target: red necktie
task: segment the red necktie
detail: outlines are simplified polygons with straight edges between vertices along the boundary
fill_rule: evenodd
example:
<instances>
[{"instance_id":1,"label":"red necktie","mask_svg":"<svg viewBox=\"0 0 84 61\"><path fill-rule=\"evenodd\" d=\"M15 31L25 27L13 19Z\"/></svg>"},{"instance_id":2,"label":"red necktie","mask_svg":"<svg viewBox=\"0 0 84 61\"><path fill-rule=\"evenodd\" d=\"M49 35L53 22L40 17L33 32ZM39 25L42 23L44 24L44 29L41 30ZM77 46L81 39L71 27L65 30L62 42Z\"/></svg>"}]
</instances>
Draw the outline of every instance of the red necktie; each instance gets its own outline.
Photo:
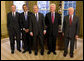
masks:
<instances>
[{"instance_id":1,"label":"red necktie","mask_svg":"<svg viewBox=\"0 0 84 61\"><path fill-rule=\"evenodd\" d=\"M52 12L52 23L54 23L54 14Z\"/></svg>"},{"instance_id":2,"label":"red necktie","mask_svg":"<svg viewBox=\"0 0 84 61\"><path fill-rule=\"evenodd\" d=\"M69 19L70 22L70 26L72 23L72 16L70 16L70 21Z\"/></svg>"}]
</instances>

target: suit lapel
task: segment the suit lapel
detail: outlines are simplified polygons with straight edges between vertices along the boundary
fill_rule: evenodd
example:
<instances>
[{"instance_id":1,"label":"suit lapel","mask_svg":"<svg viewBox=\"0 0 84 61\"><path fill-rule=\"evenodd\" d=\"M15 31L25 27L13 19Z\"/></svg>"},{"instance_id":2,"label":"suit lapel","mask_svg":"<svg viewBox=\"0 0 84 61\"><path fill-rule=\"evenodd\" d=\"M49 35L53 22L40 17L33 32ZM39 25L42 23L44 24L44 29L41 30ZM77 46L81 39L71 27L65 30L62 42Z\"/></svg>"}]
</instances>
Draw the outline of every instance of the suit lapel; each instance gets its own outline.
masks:
<instances>
[{"instance_id":1,"label":"suit lapel","mask_svg":"<svg viewBox=\"0 0 84 61\"><path fill-rule=\"evenodd\" d=\"M15 17L17 18L18 15L16 11Z\"/></svg>"},{"instance_id":2,"label":"suit lapel","mask_svg":"<svg viewBox=\"0 0 84 61\"><path fill-rule=\"evenodd\" d=\"M34 12L33 16L34 14L34 21L37 22L36 17Z\"/></svg>"},{"instance_id":3,"label":"suit lapel","mask_svg":"<svg viewBox=\"0 0 84 61\"><path fill-rule=\"evenodd\" d=\"M25 21L25 16L23 11L23 18Z\"/></svg>"},{"instance_id":4,"label":"suit lapel","mask_svg":"<svg viewBox=\"0 0 84 61\"><path fill-rule=\"evenodd\" d=\"M52 24L51 13L51 11L49 15L50 16L48 16L50 20L51 25Z\"/></svg>"},{"instance_id":5,"label":"suit lapel","mask_svg":"<svg viewBox=\"0 0 84 61\"><path fill-rule=\"evenodd\" d=\"M70 25L69 19L69 15L67 17L67 21L69 22L66 22Z\"/></svg>"},{"instance_id":6,"label":"suit lapel","mask_svg":"<svg viewBox=\"0 0 84 61\"><path fill-rule=\"evenodd\" d=\"M75 16L73 14L73 18L72 25L75 19Z\"/></svg>"},{"instance_id":7,"label":"suit lapel","mask_svg":"<svg viewBox=\"0 0 84 61\"><path fill-rule=\"evenodd\" d=\"M27 16L31 15L30 14L30 12L27 12Z\"/></svg>"},{"instance_id":8,"label":"suit lapel","mask_svg":"<svg viewBox=\"0 0 84 61\"><path fill-rule=\"evenodd\" d=\"M11 12L10 16L11 20L13 19L12 12Z\"/></svg>"},{"instance_id":9,"label":"suit lapel","mask_svg":"<svg viewBox=\"0 0 84 61\"><path fill-rule=\"evenodd\" d=\"M12 17L12 11L11 13L11 19Z\"/></svg>"},{"instance_id":10,"label":"suit lapel","mask_svg":"<svg viewBox=\"0 0 84 61\"><path fill-rule=\"evenodd\" d=\"M41 17L39 12L38 15L38 22L40 22L40 17Z\"/></svg>"},{"instance_id":11,"label":"suit lapel","mask_svg":"<svg viewBox=\"0 0 84 61\"><path fill-rule=\"evenodd\" d=\"M57 18L56 11L55 13L54 24L56 22Z\"/></svg>"}]
</instances>

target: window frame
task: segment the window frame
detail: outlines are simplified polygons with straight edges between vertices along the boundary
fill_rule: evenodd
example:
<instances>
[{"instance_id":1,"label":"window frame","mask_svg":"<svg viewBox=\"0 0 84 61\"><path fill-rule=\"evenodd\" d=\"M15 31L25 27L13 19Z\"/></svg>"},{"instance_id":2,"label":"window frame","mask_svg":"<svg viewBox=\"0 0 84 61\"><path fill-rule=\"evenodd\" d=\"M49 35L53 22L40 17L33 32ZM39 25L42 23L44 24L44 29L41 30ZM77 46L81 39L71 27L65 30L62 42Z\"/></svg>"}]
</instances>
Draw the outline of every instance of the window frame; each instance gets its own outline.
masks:
<instances>
[{"instance_id":1,"label":"window frame","mask_svg":"<svg viewBox=\"0 0 84 61\"><path fill-rule=\"evenodd\" d=\"M23 12L23 8L22 10L17 8L16 6L16 12L23 13L22 12ZM21 1L13 1L14 6L15 5L14 2L23 2ZM25 3L22 4L26 4L26 1L22 1ZM20 11L20 12L19 12L19 11Z\"/></svg>"},{"instance_id":2,"label":"window frame","mask_svg":"<svg viewBox=\"0 0 84 61\"><path fill-rule=\"evenodd\" d=\"M49 9L39 9L39 11L45 11L43 10L47 11L50 11L50 1L48 1L49 3ZM37 5L38 7L38 2L40 1L37 1ZM41 13L43 14L45 13ZM42 2L42 1L41 0L41 2ZM44 16L45 16L46 15L44 15Z\"/></svg>"}]
</instances>

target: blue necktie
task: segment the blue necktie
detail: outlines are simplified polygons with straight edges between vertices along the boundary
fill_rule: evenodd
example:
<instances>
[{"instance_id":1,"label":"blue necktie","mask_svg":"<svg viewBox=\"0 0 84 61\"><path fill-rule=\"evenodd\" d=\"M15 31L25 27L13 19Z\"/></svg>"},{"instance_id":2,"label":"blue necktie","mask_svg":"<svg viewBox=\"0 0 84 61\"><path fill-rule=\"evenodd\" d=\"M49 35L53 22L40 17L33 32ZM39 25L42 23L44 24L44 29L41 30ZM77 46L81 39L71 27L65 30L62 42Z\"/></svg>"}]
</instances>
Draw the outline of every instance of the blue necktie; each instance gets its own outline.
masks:
<instances>
[{"instance_id":1,"label":"blue necktie","mask_svg":"<svg viewBox=\"0 0 84 61\"><path fill-rule=\"evenodd\" d=\"M25 20L27 20L27 13L25 13Z\"/></svg>"},{"instance_id":2,"label":"blue necktie","mask_svg":"<svg viewBox=\"0 0 84 61\"><path fill-rule=\"evenodd\" d=\"M36 13L36 19L38 22L38 17Z\"/></svg>"}]
</instances>

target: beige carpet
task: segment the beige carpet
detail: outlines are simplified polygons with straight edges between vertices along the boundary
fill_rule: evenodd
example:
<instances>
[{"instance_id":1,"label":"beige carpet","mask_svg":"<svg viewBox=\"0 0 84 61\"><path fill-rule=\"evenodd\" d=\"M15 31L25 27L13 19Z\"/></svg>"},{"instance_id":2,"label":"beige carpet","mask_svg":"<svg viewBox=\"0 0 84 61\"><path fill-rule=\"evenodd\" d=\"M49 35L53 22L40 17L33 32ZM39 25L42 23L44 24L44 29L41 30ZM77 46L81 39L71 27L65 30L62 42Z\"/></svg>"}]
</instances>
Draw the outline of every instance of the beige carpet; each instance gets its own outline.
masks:
<instances>
[{"instance_id":1,"label":"beige carpet","mask_svg":"<svg viewBox=\"0 0 84 61\"><path fill-rule=\"evenodd\" d=\"M77 44L77 49L75 49L74 54L74 58L70 58L69 54L65 57L63 57L63 51L57 50L56 49L57 55L53 55L53 53L52 53L49 55L47 55L47 50L45 50L45 52L43 56L40 55L40 51L39 51L37 56L34 55L34 51L32 51L32 54L30 54L27 52L24 54L21 53L16 50L15 49L15 53L13 54L10 53L10 46L9 39L7 38L3 39L1 41L1 60L83 60L83 40L82 39L78 39Z\"/></svg>"}]
</instances>

